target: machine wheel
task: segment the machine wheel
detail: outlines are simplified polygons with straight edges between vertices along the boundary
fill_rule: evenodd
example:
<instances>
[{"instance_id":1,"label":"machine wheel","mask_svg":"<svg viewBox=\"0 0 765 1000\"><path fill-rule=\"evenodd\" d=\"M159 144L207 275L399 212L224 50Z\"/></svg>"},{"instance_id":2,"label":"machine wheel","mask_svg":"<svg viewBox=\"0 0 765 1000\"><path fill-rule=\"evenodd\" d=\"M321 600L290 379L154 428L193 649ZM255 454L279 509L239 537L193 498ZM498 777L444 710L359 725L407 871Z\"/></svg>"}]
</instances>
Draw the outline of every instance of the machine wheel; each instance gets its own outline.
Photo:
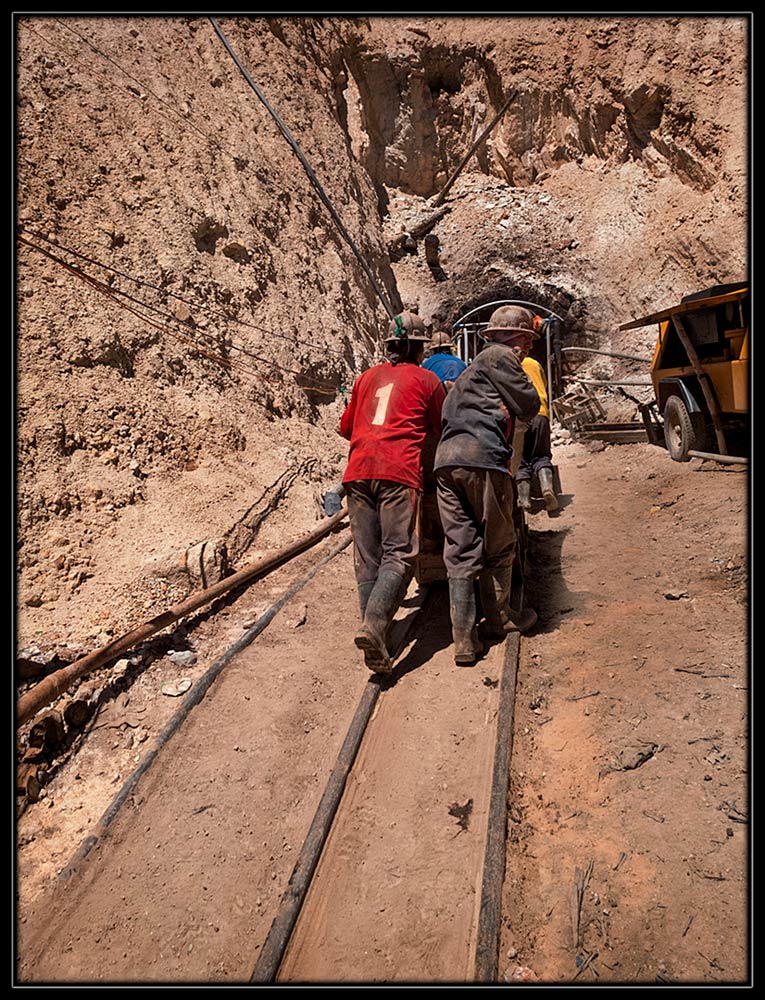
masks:
<instances>
[{"instance_id":1,"label":"machine wheel","mask_svg":"<svg viewBox=\"0 0 765 1000\"><path fill-rule=\"evenodd\" d=\"M703 423L703 416L699 413L690 414L680 396L672 395L668 399L665 405L663 414L665 443L672 459L679 462L686 462L690 460L689 451L694 450L704 450L704 443L705 437Z\"/></svg>"}]
</instances>

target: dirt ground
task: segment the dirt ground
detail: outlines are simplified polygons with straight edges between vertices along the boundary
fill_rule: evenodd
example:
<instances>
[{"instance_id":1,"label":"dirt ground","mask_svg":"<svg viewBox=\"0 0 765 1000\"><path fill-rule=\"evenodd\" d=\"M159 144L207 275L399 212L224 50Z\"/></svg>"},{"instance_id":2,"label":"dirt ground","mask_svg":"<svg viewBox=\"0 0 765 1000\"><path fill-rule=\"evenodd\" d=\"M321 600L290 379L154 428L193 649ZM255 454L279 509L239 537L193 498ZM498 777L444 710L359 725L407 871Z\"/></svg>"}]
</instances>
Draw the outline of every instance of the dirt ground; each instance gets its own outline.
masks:
<instances>
[{"instance_id":1,"label":"dirt ground","mask_svg":"<svg viewBox=\"0 0 765 1000\"><path fill-rule=\"evenodd\" d=\"M556 451L564 494L558 515L531 514L529 599L541 618L521 644L499 976L510 981L529 968L542 982L744 982L748 973L748 771L747 474L739 468L694 462L681 466L650 445L610 446L599 452L574 443ZM348 550L334 559L225 672L152 768L80 874L56 886L53 881L138 760L136 733L157 734L174 701L159 694L160 681L179 672L164 657L125 690L130 699L110 722L111 707L83 746L18 822L20 981L241 981L249 976L367 674L351 641L355 604ZM253 621L253 613L299 574L297 566L285 568L188 632L202 669ZM443 805L476 782L451 783L453 768L475 766L476 739L444 707L429 718L428 743L444 741L447 791L436 796L444 841L456 823ZM427 867L411 864L420 839L416 813L428 824L433 793L419 790L394 854L373 898L406 869L411 890ZM395 687L413 727L408 738L416 752L418 721L439 686L426 670L449 634ZM364 893L332 916L356 941L380 935L379 912L363 906ZM447 909L463 891L447 872L429 874L429 907ZM365 980L363 954L331 967L328 978ZM396 979L395 942L377 953L374 980ZM420 951L409 956L433 981L443 978L423 932ZM397 767L392 795L406 801L419 776ZM479 727L494 690L478 683L474 713ZM489 657L472 671L451 670L478 681L491 673ZM384 926L400 926L394 893ZM384 762L387 747L376 744L366 754ZM408 942L419 940L415 911ZM356 825L356 836L375 837Z\"/></svg>"},{"instance_id":2,"label":"dirt ground","mask_svg":"<svg viewBox=\"0 0 765 1000\"><path fill-rule=\"evenodd\" d=\"M541 611L542 627L523 644L511 796L512 806L503 950L547 980L599 982L743 982L751 955L747 951L748 892L749 694L747 558L748 477L743 468L706 463L672 463L663 451L648 445L615 446L593 456L574 445L561 468L567 507L539 530L544 513L532 519L530 597ZM575 918L575 884L591 865Z\"/></svg>"},{"instance_id":3,"label":"dirt ground","mask_svg":"<svg viewBox=\"0 0 765 1000\"><path fill-rule=\"evenodd\" d=\"M341 479L348 450L335 431L354 378L378 358L388 310L416 304L425 322L448 330L468 310L505 297L524 299L562 316L564 345L652 356L655 329L619 332L618 325L748 272L751 26L747 15L483 17L223 17L221 27L301 147L372 274L377 292L270 116L243 80L206 17L25 15L14 21L16 197L15 568L16 696L46 673L116 638L233 568L240 569L322 521L321 494ZM500 975L511 982L741 982L748 971L749 760L748 473L740 467L675 462L649 445L585 446L562 434L555 449L565 496L558 516L531 515L529 596L541 619L521 647ZM236 982L248 976L366 678L351 638L357 615L349 551L337 555L226 670L166 749L78 876L56 885L56 878L175 712L183 689L194 683L337 538L332 538L266 579L191 616L69 691L57 706L87 696L98 712L42 755L40 800L16 798L17 949L20 980ZM396 688L397 705L433 694L431 726L454 709L432 676L448 677L448 633ZM451 190L436 224L439 267L427 265L423 238L411 236L464 154L513 92L517 96ZM570 378L644 378L648 363L578 354ZM431 836L472 857L442 802L423 795ZM609 417L631 421L650 390L605 388L600 397ZM460 970L468 966L439 961L431 939L428 951L408 942L406 969ZM462 929L470 923L448 905L466 883L435 880L428 891ZM480 682L464 701L474 727L497 692ZM476 774L470 741L446 742L451 767ZM381 943L372 976L394 975L395 934ZM334 958L330 975L364 974ZM17 758L29 753L29 727L17 739Z\"/></svg>"}]
</instances>

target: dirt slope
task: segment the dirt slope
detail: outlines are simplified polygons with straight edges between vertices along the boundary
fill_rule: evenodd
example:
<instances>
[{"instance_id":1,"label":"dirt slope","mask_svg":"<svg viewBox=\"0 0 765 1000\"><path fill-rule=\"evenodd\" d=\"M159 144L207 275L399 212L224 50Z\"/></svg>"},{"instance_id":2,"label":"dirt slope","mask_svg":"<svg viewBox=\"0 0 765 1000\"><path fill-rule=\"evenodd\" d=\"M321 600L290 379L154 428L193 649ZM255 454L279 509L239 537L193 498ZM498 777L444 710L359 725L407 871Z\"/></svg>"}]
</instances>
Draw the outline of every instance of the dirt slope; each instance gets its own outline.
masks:
<instances>
[{"instance_id":1,"label":"dirt slope","mask_svg":"<svg viewBox=\"0 0 765 1000\"><path fill-rule=\"evenodd\" d=\"M16 595L17 685L106 642L179 600L230 563L237 569L318 522L321 493L341 477L347 449L335 430L352 379L376 358L387 311L272 119L245 83L205 17L24 17L16 20ZM425 320L447 328L466 310L498 298L527 298L563 316L565 343L651 354L653 330L617 333L619 322L674 303L682 295L747 274L750 20L742 15L628 17L220 18L222 29L299 144L392 307L417 303ZM532 517L532 556L547 573L534 583L542 625L524 646L509 863L504 974L528 964L542 979L740 981L745 974L747 478L739 469L675 465L649 446L625 446L594 454L571 444L557 453L570 503L556 520ZM292 577L288 568L218 612L200 614L92 680L103 714L90 735L70 731L64 751L42 771L43 795L18 820L21 966L25 979L59 975L41 959L49 885L173 709L161 686L197 676ZM305 641L299 611L261 641L286 644L284 665L261 709L277 729L281 711L290 716L276 742L259 748L269 773L289 770L296 787L319 786L309 759L330 747L361 670L349 638L356 611L347 555L307 613L320 630ZM272 828L249 858L262 902L204 914L235 937L197 961L205 931L189 916L141 978L240 978L254 929L266 925L276 886L291 857L279 839L301 793L288 784L275 801L261 788ZM515 90L515 100L455 185L432 232L439 239L439 268L428 267L422 237L406 241L470 145ZM231 833L240 787L219 777L236 770L222 751L204 765ZM590 857L594 862L576 947L568 890ZM119 976L136 974L119 956L120 920L102 899ZM644 374L642 368L601 359L581 365L589 374ZM638 737L657 749L635 769L605 771L639 748ZM158 878L177 844L172 832L145 868ZM604 392L607 407L630 419L635 399ZM65 960L72 976L83 972L85 935ZM222 893L230 872L221 846L212 870ZM239 745L240 725L223 723L221 747ZM317 658L308 696L301 668ZM200 568L199 544L214 555Z\"/></svg>"},{"instance_id":2,"label":"dirt slope","mask_svg":"<svg viewBox=\"0 0 765 1000\"><path fill-rule=\"evenodd\" d=\"M191 585L166 570L188 546L228 536L280 476L288 478L274 507L249 534L252 547L270 547L318 517L317 496L341 473L345 446L334 436L342 393L375 355L386 311L276 125L245 83L206 18L30 18L17 21L17 218L22 236L17 259L17 464L18 625L20 645L44 641L88 646L130 625L147 604L157 608ZM568 343L611 344L619 322L746 271L747 18L524 18L221 19L233 47L297 140L390 303L417 302L425 319L448 327L465 309L496 298L521 297L559 311ZM449 212L439 223L441 274L425 265L422 242L391 264L385 248L424 211L472 142L514 90L518 96L453 190ZM230 562L241 562L242 551L231 545ZM632 337L646 348L651 331ZM102 283L96 288L66 266Z\"/></svg>"},{"instance_id":3,"label":"dirt slope","mask_svg":"<svg viewBox=\"0 0 765 1000\"><path fill-rule=\"evenodd\" d=\"M543 982L567 982L595 951L583 981L652 982L660 975L678 982L740 982L746 977L747 819L746 475L728 468L675 465L649 445L616 446L594 454L574 444L557 453L564 490L563 508L557 517L531 516L529 598L539 610L540 626L521 645L500 976L528 966ZM68 763L40 802L20 818L20 966L22 980L238 981L249 976L367 675L351 639L355 611L348 553L337 557L225 673L148 774L78 878L57 886L52 881L140 758L134 727L155 735L169 710L151 677L179 675L166 658L132 688L129 704L96 720L92 752ZM432 717L428 705L438 701L432 631L412 646L413 669L387 694L404 704L409 721L388 750L377 744L361 773L397 777L396 803L350 827L356 861L385 846L385 824L396 821L397 873L409 857L408 879L391 894L383 926L378 915L392 876L372 873L356 902L334 913L332 938L355 940L366 921L381 948L320 970L328 978L401 978L388 958L396 951L395 930L418 914L396 908L416 898L420 875L436 869L442 842L453 852L454 821L446 807L471 797L481 783L469 771L477 745L471 728L493 704L491 655L470 672L446 663L445 689L472 679L469 696ZM281 591L297 566L242 598L224 619L211 619L194 633L202 668L240 635L257 599ZM429 746L444 744L442 792L422 792L422 822L405 810L422 772L408 767L385 768L389 755L417 746L428 714ZM571 901L575 872L593 859L593 871L581 902L581 941L575 946ZM429 912L451 912L452 877L443 876L428 886ZM422 823L431 828L431 859L419 857ZM624 525L647 523L643 537L625 536ZM602 531L590 530L596 509Z\"/></svg>"}]
</instances>

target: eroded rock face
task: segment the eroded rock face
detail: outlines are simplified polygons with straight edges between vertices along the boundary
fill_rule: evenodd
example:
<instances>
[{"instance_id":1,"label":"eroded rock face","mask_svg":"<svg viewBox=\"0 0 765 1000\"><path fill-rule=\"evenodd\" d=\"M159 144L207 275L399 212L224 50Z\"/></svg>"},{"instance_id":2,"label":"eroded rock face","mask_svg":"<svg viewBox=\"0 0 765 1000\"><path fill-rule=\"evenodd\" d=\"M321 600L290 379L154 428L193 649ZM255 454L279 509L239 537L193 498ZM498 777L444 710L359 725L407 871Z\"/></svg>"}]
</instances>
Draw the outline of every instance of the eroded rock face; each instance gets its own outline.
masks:
<instances>
[{"instance_id":1,"label":"eroded rock face","mask_svg":"<svg viewBox=\"0 0 765 1000\"><path fill-rule=\"evenodd\" d=\"M729 125L739 134L746 119L746 76L747 24L744 18L622 18L610 20L505 18L470 21L428 19L419 27L406 20L372 20L366 33L351 34L347 98L356 108L355 144L374 182L420 196L433 195L513 91L518 95L488 144L476 154L479 167L515 186L530 184L563 164L593 155L610 168L629 161L641 161L657 176L673 175L691 187L709 191L727 162L740 156L739 143L727 143ZM719 118L720 106L726 107L726 119Z\"/></svg>"},{"instance_id":2,"label":"eroded rock face","mask_svg":"<svg viewBox=\"0 0 765 1000\"><path fill-rule=\"evenodd\" d=\"M18 224L17 476L21 631L84 641L106 627L131 626L164 592L142 574L157 553L184 551L194 539L222 537L254 499L288 469L302 469L257 544L277 546L319 517L317 496L341 474L346 452L334 429L353 378L377 356L386 310L271 117L247 86L205 18L31 18L18 21ZM466 309L497 298L526 298L561 312L570 338L585 344L609 338L618 322L740 273L746 266L746 18L223 19L229 40L300 146L392 307L416 301L424 318L448 326ZM514 89L519 94L449 195L450 210L433 229L439 268L428 268L421 239L392 268L385 246L419 216Z\"/></svg>"}]
</instances>

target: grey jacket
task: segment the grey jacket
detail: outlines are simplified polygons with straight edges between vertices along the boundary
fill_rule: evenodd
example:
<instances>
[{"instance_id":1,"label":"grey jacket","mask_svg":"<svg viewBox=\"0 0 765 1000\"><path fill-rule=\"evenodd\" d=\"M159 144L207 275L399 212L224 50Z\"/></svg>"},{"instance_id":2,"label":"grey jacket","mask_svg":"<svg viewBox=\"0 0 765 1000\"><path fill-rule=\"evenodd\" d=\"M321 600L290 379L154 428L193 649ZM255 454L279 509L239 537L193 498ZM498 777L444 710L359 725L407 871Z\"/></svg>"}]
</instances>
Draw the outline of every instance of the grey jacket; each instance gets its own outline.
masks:
<instances>
[{"instance_id":1,"label":"grey jacket","mask_svg":"<svg viewBox=\"0 0 765 1000\"><path fill-rule=\"evenodd\" d=\"M515 418L528 422L537 414L540 404L539 395L524 371L517 355L509 346L490 344L482 350L454 384L444 403L442 411L442 434L435 457L434 469L450 466L491 469L509 472Z\"/></svg>"}]
</instances>

